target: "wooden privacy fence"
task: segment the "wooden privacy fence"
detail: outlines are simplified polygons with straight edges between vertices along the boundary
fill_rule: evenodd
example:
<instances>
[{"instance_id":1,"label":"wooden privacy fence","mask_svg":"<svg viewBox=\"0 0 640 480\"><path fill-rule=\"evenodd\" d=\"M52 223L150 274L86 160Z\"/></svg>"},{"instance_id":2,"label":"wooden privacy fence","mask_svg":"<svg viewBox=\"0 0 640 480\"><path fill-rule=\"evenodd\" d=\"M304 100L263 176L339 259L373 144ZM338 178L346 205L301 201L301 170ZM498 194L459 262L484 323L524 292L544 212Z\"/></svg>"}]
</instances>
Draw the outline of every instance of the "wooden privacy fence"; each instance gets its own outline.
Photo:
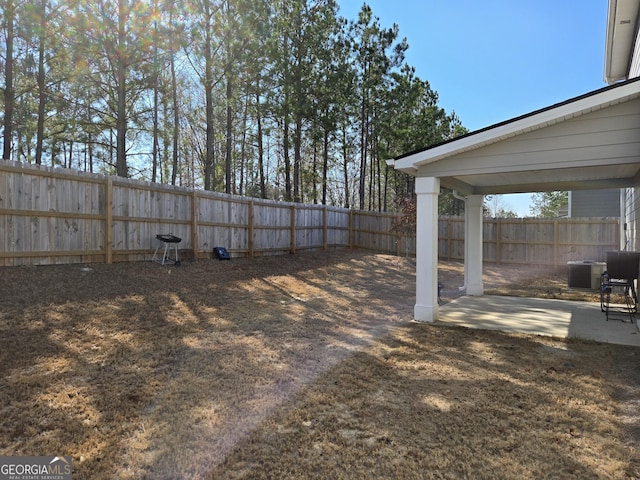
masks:
<instances>
[{"instance_id":1,"label":"wooden privacy fence","mask_svg":"<svg viewBox=\"0 0 640 480\"><path fill-rule=\"evenodd\" d=\"M169 186L122 178L0 161L0 265L128 261L149 260L160 243L155 235L170 233L183 239L179 246L181 254L196 258L210 258L214 246L225 246L234 256L294 253L299 250L349 246L351 210L326 206L298 204L255 199Z\"/></svg>"},{"instance_id":2,"label":"wooden privacy fence","mask_svg":"<svg viewBox=\"0 0 640 480\"><path fill-rule=\"evenodd\" d=\"M171 233L183 239L179 246L182 257L211 258L213 247L223 246L234 256L250 256L294 253L301 250L355 247L403 255L415 255L415 238L400 236L391 230L397 214L362 212L334 207L254 199L63 169L0 161L0 265L9 266L31 264L77 263L150 260L159 242L155 235ZM572 260L603 260L606 250L617 250L619 243L619 219L522 220L502 219L484 219L484 261L549 265L560 265ZM464 250L464 220L457 217L442 217L439 222L439 253L441 258L452 260L462 259Z\"/></svg>"},{"instance_id":3,"label":"wooden privacy fence","mask_svg":"<svg viewBox=\"0 0 640 480\"><path fill-rule=\"evenodd\" d=\"M620 240L620 218L530 219L496 218L485 218L483 224L483 258L485 262L560 266L572 261L605 261L606 252L619 250ZM464 219L457 217L441 217L439 224L439 251L441 258L451 260L464 258Z\"/></svg>"},{"instance_id":4,"label":"wooden privacy fence","mask_svg":"<svg viewBox=\"0 0 640 480\"><path fill-rule=\"evenodd\" d=\"M587 218L541 219L485 218L483 222L483 261L493 263L524 264L558 266L565 265L571 261L605 261L606 252L619 250L620 240L620 218ZM416 254L416 240L414 236L399 236L391 231L396 214L368 212L360 212L354 219L353 231L355 244L360 247L412 256ZM464 260L464 218L440 216L438 226L438 248L439 258L445 260Z\"/></svg>"}]
</instances>

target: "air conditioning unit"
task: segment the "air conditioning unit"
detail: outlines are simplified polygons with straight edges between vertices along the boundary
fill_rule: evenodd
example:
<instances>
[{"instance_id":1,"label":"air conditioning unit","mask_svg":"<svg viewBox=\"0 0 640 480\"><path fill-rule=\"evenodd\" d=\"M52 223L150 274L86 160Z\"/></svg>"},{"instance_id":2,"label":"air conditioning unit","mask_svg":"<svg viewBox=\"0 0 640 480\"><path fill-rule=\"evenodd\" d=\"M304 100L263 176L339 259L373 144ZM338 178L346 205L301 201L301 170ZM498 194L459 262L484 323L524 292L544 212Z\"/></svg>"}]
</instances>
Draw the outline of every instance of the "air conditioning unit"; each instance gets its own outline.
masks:
<instances>
[{"instance_id":1,"label":"air conditioning unit","mask_svg":"<svg viewBox=\"0 0 640 480\"><path fill-rule=\"evenodd\" d=\"M606 262L584 261L572 261L568 263L568 288L598 290L600 286L600 278L606 269Z\"/></svg>"}]
</instances>

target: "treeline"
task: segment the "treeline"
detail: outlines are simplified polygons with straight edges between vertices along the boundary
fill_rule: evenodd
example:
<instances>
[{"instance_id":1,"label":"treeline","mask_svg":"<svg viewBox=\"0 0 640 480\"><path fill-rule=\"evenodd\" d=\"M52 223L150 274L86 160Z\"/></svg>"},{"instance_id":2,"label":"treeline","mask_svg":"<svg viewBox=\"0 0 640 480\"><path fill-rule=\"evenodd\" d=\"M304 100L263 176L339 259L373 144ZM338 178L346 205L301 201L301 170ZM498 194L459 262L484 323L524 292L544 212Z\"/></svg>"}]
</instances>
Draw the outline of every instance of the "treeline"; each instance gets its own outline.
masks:
<instances>
[{"instance_id":1,"label":"treeline","mask_svg":"<svg viewBox=\"0 0 640 480\"><path fill-rule=\"evenodd\" d=\"M4 159L85 170L251 196L374 210L392 210L396 200L412 192L411 179L387 167L385 159L465 133L458 119L438 106L438 96L404 59L409 44L399 37L399 26L383 27L368 5L363 5L356 20L343 18L334 0L0 0L2 7L2 150Z\"/></svg>"}]
</instances>

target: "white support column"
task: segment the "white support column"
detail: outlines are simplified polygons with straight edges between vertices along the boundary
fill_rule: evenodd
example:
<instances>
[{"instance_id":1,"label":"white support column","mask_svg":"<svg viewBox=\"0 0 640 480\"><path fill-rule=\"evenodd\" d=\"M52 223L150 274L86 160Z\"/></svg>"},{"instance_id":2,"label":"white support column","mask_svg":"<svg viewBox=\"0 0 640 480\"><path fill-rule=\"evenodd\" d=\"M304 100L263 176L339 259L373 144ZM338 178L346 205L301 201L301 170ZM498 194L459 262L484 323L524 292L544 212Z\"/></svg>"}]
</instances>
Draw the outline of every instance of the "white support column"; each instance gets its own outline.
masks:
<instances>
[{"instance_id":1,"label":"white support column","mask_svg":"<svg viewBox=\"0 0 640 480\"><path fill-rule=\"evenodd\" d=\"M465 214L465 256L464 260L465 278L465 282L467 295L474 296L480 296L484 294L483 283L483 208L484 195L467 195Z\"/></svg>"},{"instance_id":2,"label":"white support column","mask_svg":"<svg viewBox=\"0 0 640 480\"><path fill-rule=\"evenodd\" d=\"M440 190L440 179L433 177L417 177L415 189L417 196L417 229L416 252L416 303L414 309L414 319L422 322L434 322L438 317L438 197Z\"/></svg>"}]
</instances>

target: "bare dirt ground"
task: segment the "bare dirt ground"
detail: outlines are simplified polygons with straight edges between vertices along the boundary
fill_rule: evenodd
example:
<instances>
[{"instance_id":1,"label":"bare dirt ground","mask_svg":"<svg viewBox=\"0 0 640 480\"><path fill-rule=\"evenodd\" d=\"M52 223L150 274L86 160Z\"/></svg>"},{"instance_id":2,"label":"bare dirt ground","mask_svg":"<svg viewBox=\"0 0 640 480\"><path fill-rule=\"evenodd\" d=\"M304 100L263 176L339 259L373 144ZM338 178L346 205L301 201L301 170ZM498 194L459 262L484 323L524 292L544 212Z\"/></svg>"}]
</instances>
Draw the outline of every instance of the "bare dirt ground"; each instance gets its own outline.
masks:
<instances>
[{"instance_id":1,"label":"bare dirt ground","mask_svg":"<svg viewBox=\"0 0 640 480\"><path fill-rule=\"evenodd\" d=\"M151 263L1 268L0 302L0 455L72 455L74 479L295 478L640 478L640 424L636 412L640 403L640 352L637 348L411 323L414 300L414 264L410 259L350 250L224 261L212 260L167 267ZM485 265L485 287L488 292L596 301L594 294L566 290L566 271ZM457 296L463 279L461 263L443 262L438 275L444 286L443 302Z\"/></svg>"}]
</instances>

